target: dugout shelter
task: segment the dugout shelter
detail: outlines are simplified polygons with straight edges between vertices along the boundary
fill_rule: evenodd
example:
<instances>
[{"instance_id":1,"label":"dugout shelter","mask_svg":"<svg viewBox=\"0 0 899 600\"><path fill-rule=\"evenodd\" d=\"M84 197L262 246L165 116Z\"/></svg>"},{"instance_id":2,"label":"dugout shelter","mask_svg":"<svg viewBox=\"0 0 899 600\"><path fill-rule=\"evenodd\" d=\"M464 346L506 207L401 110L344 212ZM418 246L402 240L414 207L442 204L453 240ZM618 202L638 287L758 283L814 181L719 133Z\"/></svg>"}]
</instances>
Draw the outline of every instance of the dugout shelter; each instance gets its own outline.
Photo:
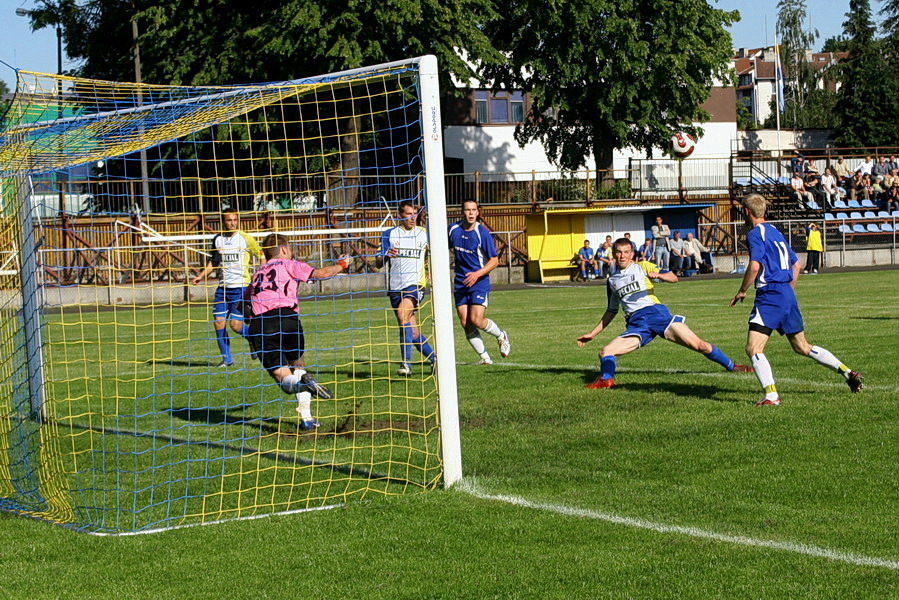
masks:
<instances>
[{"instance_id":1,"label":"dugout shelter","mask_svg":"<svg viewBox=\"0 0 899 600\"><path fill-rule=\"evenodd\" d=\"M594 248L599 249L608 234L615 240L628 232L639 248L650 234L656 217L660 215L672 231L679 230L684 238L689 231L697 235L698 212L714 205L710 204L678 204L674 205L644 205L551 209L527 216L527 229L528 258L526 280L530 282L539 283L570 280L577 271L576 256L586 238Z\"/></svg>"}]
</instances>

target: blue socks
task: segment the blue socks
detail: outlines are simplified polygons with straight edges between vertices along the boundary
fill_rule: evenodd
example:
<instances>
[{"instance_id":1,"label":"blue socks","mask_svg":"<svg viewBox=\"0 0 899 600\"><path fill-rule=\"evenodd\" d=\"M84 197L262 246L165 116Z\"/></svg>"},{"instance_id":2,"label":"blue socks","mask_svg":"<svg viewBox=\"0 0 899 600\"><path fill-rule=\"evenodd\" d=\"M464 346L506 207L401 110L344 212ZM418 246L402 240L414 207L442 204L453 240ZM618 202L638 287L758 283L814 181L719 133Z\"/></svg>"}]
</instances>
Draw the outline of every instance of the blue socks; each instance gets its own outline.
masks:
<instances>
[{"instance_id":1,"label":"blue socks","mask_svg":"<svg viewBox=\"0 0 899 600\"><path fill-rule=\"evenodd\" d=\"M230 347L230 338L227 331L227 327L222 329L216 329L216 340L221 354L225 363L229 364L233 362Z\"/></svg>"},{"instance_id":2,"label":"blue socks","mask_svg":"<svg viewBox=\"0 0 899 600\"><path fill-rule=\"evenodd\" d=\"M245 322L243 322L241 327L240 334L242 336L247 339L249 339L249 328Z\"/></svg>"},{"instance_id":3,"label":"blue socks","mask_svg":"<svg viewBox=\"0 0 899 600\"><path fill-rule=\"evenodd\" d=\"M733 371L734 367L734 362L717 347L712 344L712 350L708 353L703 355L707 358L725 367L729 371Z\"/></svg>"},{"instance_id":4,"label":"blue socks","mask_svg":"<svg viewBox=\"0 0 899 600\"><path fill-rule=\"evenodd\" d=\"M411 351L413 344L432 364L436 358L432 348L424 336L419 333L416 337L413 334L413 329L411 323L401 324L401 329L400 333L401 337L402 359L404 364L409 364L411 361Z\"/></svg>"},{"instance_id":5,"label":"blue socks","mask_svg":"<svg viewBox=\"0 0 899 600\"><path fill-rule=\"evenodd\" d=\"M612 379L614 375L617 365L616 357L613 356L601 357L601 379Z\"/></svg>"},{"instance_id":6,"label":"blue socks","mask_svg":"<svg viewBox=\"0 0 899 600\"><path fill-rule=\"evenodd\" d=\"M420 334L412 340L418 350L432 363L436 360L433 349L426 340L426 338Z\"/></svg>"}]
</instances>

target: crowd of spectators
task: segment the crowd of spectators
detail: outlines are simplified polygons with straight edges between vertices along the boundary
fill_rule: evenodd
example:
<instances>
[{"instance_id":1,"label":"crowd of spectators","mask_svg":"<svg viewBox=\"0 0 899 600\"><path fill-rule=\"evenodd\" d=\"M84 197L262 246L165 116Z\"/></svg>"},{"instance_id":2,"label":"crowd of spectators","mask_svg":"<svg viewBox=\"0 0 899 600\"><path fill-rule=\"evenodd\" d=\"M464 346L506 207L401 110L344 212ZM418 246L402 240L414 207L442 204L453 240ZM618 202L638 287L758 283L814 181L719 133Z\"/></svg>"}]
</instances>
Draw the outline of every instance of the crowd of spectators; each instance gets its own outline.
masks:
<instances>
[{"instance_id":1,"label":"crowd of spectators","mask_svg":"<svg viewBox=\"0 0 899 600\"><path fill-rule=\"evenodd\" d=\"M899 162L894 155L878 156L876 162L871 155L867 155L853 167L844 157L838 156L833 164L826 165L822 175L814 159L806 157L798 150L790 162L791 178L789 183L791 200L797 203L799 207L828 211L834 209L837 200L869 200L879 208L886 211L899 210Z\"/></svg>"}]
</instances>

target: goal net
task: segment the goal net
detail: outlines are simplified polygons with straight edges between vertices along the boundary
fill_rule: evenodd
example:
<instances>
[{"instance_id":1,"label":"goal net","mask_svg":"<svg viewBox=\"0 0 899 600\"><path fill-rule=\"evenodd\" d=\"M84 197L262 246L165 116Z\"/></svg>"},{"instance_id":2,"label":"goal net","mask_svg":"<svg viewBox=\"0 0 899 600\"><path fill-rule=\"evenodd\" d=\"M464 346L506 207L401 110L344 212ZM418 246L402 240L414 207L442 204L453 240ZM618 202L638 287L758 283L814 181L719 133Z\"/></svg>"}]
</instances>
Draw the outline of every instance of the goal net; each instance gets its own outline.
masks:
<instances>
[{"instance_id":1,"label":"goal net","mask_svg":"<svg viewBox=\"0 0 899 600\"><path fill-rule=\"evenodd\" d=\"M18 71L16 93L0 129L0 509L99 534L134 533L328 507L365 497L426 491L461 478L436 59L427 57L294 81L248 85L193 87L104 82ZM203 269L225 257L211 251L212 238L226 229L227 208L236 210L238 229L257 242L274 231L288 238L295 257L319 269L350 255L350 269L334 277L299 284L298 301L305 342L304 367L332 396L313 398L310 409L319 427L303 427L296 396L283 392L250 350L237 315L228 314L222 336L212 321L217 290L229 276ZM403 331L388 299L388 283L378 258L383 231L395 226L402 201L414 202L428 243L427 285L416 315L422 341L433 347L441 368L414 349L406 365ZM253 256L248 273L261 263Z\"/></svg>"}]
</instances>

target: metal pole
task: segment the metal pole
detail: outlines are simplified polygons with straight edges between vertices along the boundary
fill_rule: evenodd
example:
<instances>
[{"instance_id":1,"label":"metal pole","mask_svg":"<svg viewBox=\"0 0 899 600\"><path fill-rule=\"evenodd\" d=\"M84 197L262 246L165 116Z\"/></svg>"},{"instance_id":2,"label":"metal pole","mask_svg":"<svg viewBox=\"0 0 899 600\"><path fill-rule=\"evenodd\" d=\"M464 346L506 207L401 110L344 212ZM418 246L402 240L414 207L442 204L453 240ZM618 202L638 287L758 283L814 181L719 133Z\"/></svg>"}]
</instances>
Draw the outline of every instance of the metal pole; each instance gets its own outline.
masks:
<instances>
[{"instance_id":1,"label":"metal pole","mask_svg":"<svg viewBox=\"0 0 899 600\"><path fill-rule=\"evenodd\" d=\"M142 187L142 209L145 215L150 215L150 205L149 201L150 195L149 189L147 159L146 150L140 150L140 164ZM136 17L132 15L132 36L134 45L133 50L134 61L135 81L138 85L142 83L141 64L138 37L139 33ZM143 92L139 85L137 92L137 100L138 106L143 106ZM134 3L132 0L132 7L134 10ZM141 127L141 133L143 133L143 127Z\"/></svg>"}]
</instances>

